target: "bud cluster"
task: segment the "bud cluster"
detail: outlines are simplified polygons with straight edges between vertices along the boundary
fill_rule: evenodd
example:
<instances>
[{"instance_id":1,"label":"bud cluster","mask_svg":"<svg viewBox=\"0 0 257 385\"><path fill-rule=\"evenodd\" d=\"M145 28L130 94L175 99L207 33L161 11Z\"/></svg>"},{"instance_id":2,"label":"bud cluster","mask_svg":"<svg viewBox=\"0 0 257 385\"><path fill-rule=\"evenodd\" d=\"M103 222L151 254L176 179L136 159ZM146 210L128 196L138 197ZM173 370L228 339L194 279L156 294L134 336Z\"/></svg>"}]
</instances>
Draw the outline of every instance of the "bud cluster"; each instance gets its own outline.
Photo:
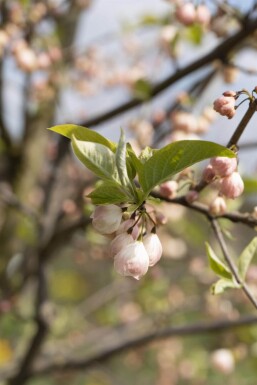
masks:
<instances>
[{"instance_id":1,"label":"bud cluster","mask_svg":"<svg viewBox=\"0 0 257 385\"><path fill-rule=\"evenodd\" d=\"M193 25L191 24L198 23L204 26L208 26L210 22L211 18L211 14L209 10L206 6L207 5L202 4L196 7L190 2L189 2L178 5L176 11L176 16L179 22L180 22L186 26Z\"/></svg>"},{"instance_id":2,"label":"bud cluster","mask_svg":"<svg viewBox=\"0 0 257 385\"><path fill-rule=\"evenodd\" d=\"M156 224L150 215L146 210L145 206L141 205L130 217L124 218L128 215L127 208L122 208L116 205L97 206L91 217L93 227L100 233L106 235L114 235L110 245L110 254L114 259L114 267L117 272L124 276L131 276L138 280L147 272L149 267L153 266L160 260L162 253L162 245L156 233Z\"/></svg>"}]
</instances>

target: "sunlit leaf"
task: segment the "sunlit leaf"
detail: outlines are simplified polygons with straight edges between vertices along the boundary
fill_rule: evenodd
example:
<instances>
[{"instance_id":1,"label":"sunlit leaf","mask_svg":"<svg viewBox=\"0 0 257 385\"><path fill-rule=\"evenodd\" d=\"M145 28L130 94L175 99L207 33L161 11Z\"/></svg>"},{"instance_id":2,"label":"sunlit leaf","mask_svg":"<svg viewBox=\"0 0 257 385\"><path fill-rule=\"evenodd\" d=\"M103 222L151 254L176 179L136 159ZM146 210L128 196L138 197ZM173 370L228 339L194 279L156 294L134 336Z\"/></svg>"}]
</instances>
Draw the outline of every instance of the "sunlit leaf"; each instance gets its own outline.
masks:
<instances>
[{"instance_id":1,"label":"sunlit leaf","mask_svg":"<svg viewBox=\"0 0 257 385\"><path fill-rule=\"evenodd\" d=\"M225 290L230 289L240 288L240 285L236 284L233 280L227 279L221 279L212 285L211 290L212 294L216 295L219 294L223 293Z\"/></svg>"},{"instance_id":2,"label":"sunlit leaf","mask_svg":"<svg viewBox=\"0 0 257 385\"><path fill-rule=\"evenodd\" d=\"M172 143L159 150L156 150L152 157L138 170L139 176L139 182L147 196L153 188L168 179L169 179L175 174L192 165L205 159L217 156L235 157L234 152L218 144L209 141L193 140L185 140Z\"/></svg>"},{"instance_id":3,"label":"sunlit leaf","mask_svg":"<svg viewBox=\"0 0 257 385\"><path fill-rule=\"evenodd\" d=\"M213 250L210 245L206 242L206 249L209 261L210 266L213 271L218 275L221 277L231 280L232 279L232 275L228 268L224 263L224 262L220 260Z\"/></svg>"},{"instance_id":4,"label":"sunlit leaf","mask_svg":"<svg viewBox=\"0 0 257 385\"><path fill-rule=\"evenodd\" d=\"M91 198L93 204L97 205L104 204L116 204L120 203L127 202L131 199L117 183L109 181L104 181L106 182L101 183L97 188L88 195L89 198Z\"/></svg>"},{"instance_id":5,"label":"sunlit leaf","mask_svg":"<svg viewBox=\"0 0 257 385\"><path fill-rule=\"evenodd\" d=\"M250 243L248 244L239 257L238 262L238 272L240 276L240 277L244 282L246 275L246 274L252 259L256 253L257 245L257 237L254 237Z\"/></svg>"},{"instance_id":6,"label":"sunlit leaf","mask_svg":"<svg viewBox=\"0 0 257 385\"><path fill-rule=\"evenodd\" d=\"M66 124L62 125L59 125L48 128L48 129L64 136L70 139L72 139L73 134L77 140L98 143L109 148L110 150L114 151L116 147L116 144L110 141L103 136L96 132L92 130L85 127L80 126L71 124Z\"/></svg>"},{"instance_id":7,"label":"sunlit leaf","mask_svg":"<svg viewBox=\"0 0 257 385\"><path fill-rule=\"evenodd\" d=\"M105 180L110 180L119 181L118 173L116 168L115 155L110 149L101 144L97 143L83 141L77 140L75 136L72 136L72 146L75 154L82 163L90 170L99 177Z\"/></svg>"}]
</instances>

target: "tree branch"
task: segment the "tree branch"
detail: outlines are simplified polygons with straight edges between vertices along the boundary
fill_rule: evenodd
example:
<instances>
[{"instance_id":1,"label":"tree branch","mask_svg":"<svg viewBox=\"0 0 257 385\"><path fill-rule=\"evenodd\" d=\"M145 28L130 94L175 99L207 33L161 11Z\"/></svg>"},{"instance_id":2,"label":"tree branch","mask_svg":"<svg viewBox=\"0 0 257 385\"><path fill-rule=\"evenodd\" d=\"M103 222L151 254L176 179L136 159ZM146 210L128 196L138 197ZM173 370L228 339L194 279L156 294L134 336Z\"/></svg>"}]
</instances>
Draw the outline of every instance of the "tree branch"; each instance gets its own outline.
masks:
<instances>
[{"instance_id":1,"label":"tree branch","mask_svg":"<svg viewBox=\"0 0 257 385\"><path fill-rule=\"evenodd\" d=\"M235 320L221 320L210 323L198 323L190 325L174 327L170 327L156 330L147 334L140 336L138 336L132 339L119 342L116 346L111 346L89 358L74 361L70 360L61 364L54 364L43 367L41 369L35 370L30 373L31 376L36 377L44 375L51 375L52 373L79 370L84 370L92 367L100 363L102 363L126 351L140 347L155 341L173 337L194 336L205 333L216 333L225 331L244 326L256 325L257 321L257 316L245 316Z\"/></svg>"},{"instance_id":2,"label":"tree branch","mask_svg":"<svg viewBox=\"0 0 257 385\"><path fill-rule=\"evenodd\" d=\"M257 29L257 17L253 20L249 20L238 32L228 38L220 44L209 53L185 67L180 69L152 88L151 98L155 97L172 85L184 77L204 67L217 59L222 59L227 56L230 52L246 38ZM80 123L80 125L89 127L97 125L106 121L116 116L144 103L144 101L138 98L134 98L129 101L122 104L104 113Z\"/></svg>"}]
</instances>

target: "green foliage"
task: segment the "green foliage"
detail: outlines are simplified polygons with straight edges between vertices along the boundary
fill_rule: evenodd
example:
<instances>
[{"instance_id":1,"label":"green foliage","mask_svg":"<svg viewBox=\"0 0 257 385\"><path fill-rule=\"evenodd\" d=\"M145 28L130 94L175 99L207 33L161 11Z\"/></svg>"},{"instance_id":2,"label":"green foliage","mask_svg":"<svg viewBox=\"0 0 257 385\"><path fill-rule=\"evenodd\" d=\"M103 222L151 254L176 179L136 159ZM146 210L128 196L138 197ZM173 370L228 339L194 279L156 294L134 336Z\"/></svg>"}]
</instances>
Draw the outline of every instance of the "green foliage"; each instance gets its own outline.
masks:
<instances>
[{"instance_id":1,"label":"green foliage","mask_svg":"<svg viewBox=\"0 0 257 385\"><path fill-rule=\"evenodd\" d=\"M133 86L133 90L134 94L138 99L145 100L149 99L151 95L152 87L151 83L145 79L138 79Z\"/></svg>"},{"instance_id":2,"label":"green foliage","mask_svg":"<svg viewBox=\"0 0 257 385\"><path fill-rule=\"evenodd\" d=\"M225 264L224 262L220 260L213 250L210 245L206 242L206 250L208 257L210 266L213 271L218 275L223 278L231 280L232 279L232 275L229 269Z\"/></svg>"},{"instance_id":3,"label":"green foliage","mask_svg":"<svg viewBox=\"0 0 257 385\"><path fill-rule=\"evenodd\" d=\"M230 289L240 288L240 285L236 284L233 280L222 278L212 285L211 290L212 294L216 295L218 294L222 294L225 290Z\"/></svg>"},{"instance_id":4,"label":"green foliage","mask_svg":"<svg viewBox=\"0 0 257 385\"><path fill-rule=\"evenodd\" d=\"M186 38L191 42L196 45L200 45L202 43L203 33L203 29L201 25L196 23L186 28Z\"/></svg>"},{"instance_id":5,"label":"green foliage","mask_svg":"<svg viewBox=\"0 0 257 385\"><path fill-rule=\"evenodd\" d=\"M131 199L122 189L118 184L112 181L105 181L102 183L92 192L87 196L91 198L93 204L97 205L110 204L117 204L127 202Z\"/></svg>"},{"instance_id":6,"label":"green foliage","mask_svg":"<svg viewBox=\"0 0 257 385\"><path fill-rule=\"evenodd\" d=\"M244 178L244 192L247 194L256 194L257 190L257 182L256 178Z\"/></svg>"},{"instance_id":7,"label":"green foliage","mask_svg":"<svg viewBox=\"0 0 257 385\"><path fill-rule=\"evenodd\" d=\"M175 174L192 165L205 159L215 156L220 156L235 157L234 152L222 146L212 142L196 140L197 141L190 141L186 140L173 143L166 146L159 150L155 150L148 147L144 149L138 158L131 146L125 142L125 137L122 130L118 145L111 142L99 134L86 128L74 125L63 125L50 128L53 131L61 134L71 139L74 152L80 161L90 170L107 183L104 184L97 188L90 196L95 204L106 204L123 202L126 197L128 202L133 202L139 205L146 200L154 187L169 179ZM141 189L136 189L134 181L137 173ZM106 191L101 192L100 188L106 188Z\"/></svg>"},{"instance_id":8,"label":"green foliage","mask_svg":"<svg viewBox=\"0 0 257 385\"><path fill-rule=\"evenodd\" d=\"M92 130L85 127L80 126L71 124L67 124L63 125L59 125L49 128L49 130L53 131L70 139L71 139L74 134L77 140L90 142L97 143L101 144L107 147L111 150L114 151L116 147L116 144L110 141L103 136L96 132Z\"/></svg>"},{"instance_id":9,"label":"green foliage","mask_svg":"<svg viewBox=\"0 0 257 385\"><path fill-rule=\"evenodd\" d=\"M257 245L257 237L254 237L250 243L248 244L239 257L238 262L238 272L240 276L240 277L244 282L246 275L247 271L252 260L252 259L256 253Z\"/></svg>"},{"instance_id":10,"label":"green foliage","mask_svg":"<svg viewBox=\"0 0 257 385\"><path fill-rule=\"evenodd\" d=\"M171 178L172 176L190 166L205 159L216 156L236 157L235 155L231 150L212 142L197 140L192 141L188 140L184 140L172 143L155 152L151 158L145 163L143 168L139 172L139 182L144 191L146 196L149 194L154 187Z\"/></svg>"}]
</instances>

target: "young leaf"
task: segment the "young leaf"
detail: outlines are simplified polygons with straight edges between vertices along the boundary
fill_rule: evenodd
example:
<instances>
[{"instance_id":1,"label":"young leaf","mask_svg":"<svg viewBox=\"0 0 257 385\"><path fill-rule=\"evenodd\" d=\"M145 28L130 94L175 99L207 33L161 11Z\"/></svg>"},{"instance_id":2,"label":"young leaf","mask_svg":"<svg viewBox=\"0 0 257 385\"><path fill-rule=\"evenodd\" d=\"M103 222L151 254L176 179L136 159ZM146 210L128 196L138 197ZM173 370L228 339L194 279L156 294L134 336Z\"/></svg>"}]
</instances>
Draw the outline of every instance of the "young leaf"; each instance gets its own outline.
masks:
<instances>
[{"instance_id":1,"label":"young leaf","mask_svg":"<svg viewBox=\"0 0 257 385\"><path fill-rule=\"evenodd\" d=\"M239 285L232 281L234 280L226 279L221 279L212 285L211 290L212 294L216 295L219 294L223 293L226 289L233 288L240 288L240 285Z\"/></svg>"},{"instance_id":2,"label":"young leaf","mask_svg":"<svg viewBox=\"0 0 257 385\"><path fill-rule=\"evenodd\" d=\"M59 125L48 128L49 129L70 139L72 139L73 134L78 140L92 142L102 144L102 145L107 147L111 150L114 151L116 147L116 144L108 140L104 137L98 133L92 130L85 127L80 126L71 124L66 124L62 125Z\"/></svg>"},{"instance_id":3,"label":"young leaf","mask_svg":"<svg viewBox=\"0 0 257 385\"><path fill-rule=\"evenodd\" d=\"M148 160L138 172L139 174L139 181L147 197L153 188L171 177L175 174L192 165L205 159L217 156L222 156L231 158L235 156L234 152L222 146L212 142L197 140L185 140L172 143L159 150L156 150L152 157Z\"/></svg>"},{"instance_id":4,"label":"young leaf","mask_svg":"<svg viewBox=\"0 0 257 385\"><path fill-rule=\"evenodd\" d=\"M257 246L257 237L254 237L252 240L246 247L241 254L238 259L238 272L240 277L244 282L246 275L247 271L251 261L254 256L256 252Z\"/></svg>"},{"instance_id":5,"label":"young leaf","mask_svg":"<svg viewBox=\"0 0 257 385\"><path fill-rule=\"evenodd\" d=\"M232 279L232 275L228 268L224 263L223 261L222 261L218 258L213 250L210 245L206 242L206 249L209 261L210 266L213 271L218 275L223 278L229 279L230 280Z\"/></svg>"},{"instance_id":6,"label":"young leaf","mask_svg":"<svg viewBox=\"0 0 257 385\"><path fill-rule=\"evenodd\" d=\"M129 178L128 176L126 158L126 145L124 132L125 131L121 130L121 133L115 156L116 161L116 165L118 172L120 181L122 186L130 192L131 197L136 196L135 189L133 189L132 183Z\"/></svg>"},{"instance_id":7,"label":"young leaf","mask_svg":"<svg viewBox=\"0 0 257 385\"><path fill-rule=\"evenodd\" d=\"M110 181L105 181L101 184L87 196L91 198L93 204L97 205L110 204L117 204L121 203L126 202L130 199L118 184L114 182Z\"/></svg>"},{"instance_id":8,"label":"young leaf","mask_svg":"<svg viewBox=\"0 0 257 385\"><path fill-rule=\"evenodd\" d=\"M119 181L118 174L115 162L115 154L108 148L101 144L97 143L83 141L77 140L75 136L72 136L72 147L75 154L82 163L90 170L99 177L105 180L110 180Z\"/></svg>"},{"instance_id":9,"label":"young leaf","mask_svg":"<svg viewBox=\"0 0 257 385\"><path fill-rule=\"evenodd\" d=\"M155 151L158 151L156 150L151 148L147 146L148 147L145 147L143 151L140 153L139 158L142 163L144 163L152 157Z\"/></svg>"},{"instance_id":10,"label":"young leaf","mask_svg":"<svg viewBox=\"0 0 257 385\"><path fill-rule=\"evenodd\" d=\"M127 143L127 153L137 173L142 172L143 166L143 165L140 160L137 156L132 147L130 143Z\"/></svg>"}]
</instances>

